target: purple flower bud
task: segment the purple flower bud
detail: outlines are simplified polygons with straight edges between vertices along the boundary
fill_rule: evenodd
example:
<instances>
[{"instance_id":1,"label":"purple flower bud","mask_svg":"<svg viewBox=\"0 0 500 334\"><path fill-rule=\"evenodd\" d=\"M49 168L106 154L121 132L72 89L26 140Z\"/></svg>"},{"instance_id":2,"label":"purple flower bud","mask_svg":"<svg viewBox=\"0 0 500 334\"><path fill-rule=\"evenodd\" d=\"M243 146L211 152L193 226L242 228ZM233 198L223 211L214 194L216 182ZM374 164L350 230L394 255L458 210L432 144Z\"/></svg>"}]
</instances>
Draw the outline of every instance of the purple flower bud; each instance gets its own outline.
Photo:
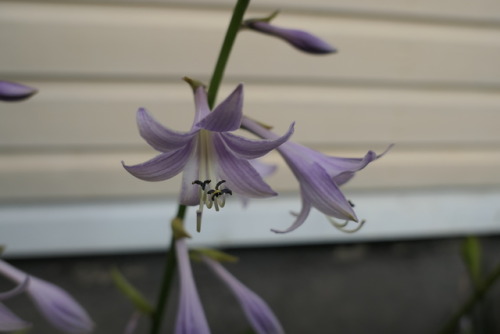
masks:
<instances>
[{"instance_id":1,"label":"purple flower bud","mask_svg":"<svg viewBox=\"0 0 500 334\"><path fill-rule=\"evenodd\" d=\"M280 38L287 42L296 48L302 51L313 54L328 54L337 52L338 51L329 44L321 39L307 32L300 30L284 28L275 26L266 21L258 20L248 20L243 25L253 30Z\"/></svg>"},{"instance_id":2,"label":"purple flower bud","mask_svg":"<svg viewBox=\"0 0 500 334\"><path fill-rule=\"evenodd\" d=\"M0 81L0 100L5 101L12 102L24 100L30 97L36 93L37 89L17 83L5 81Z\"/></svg>"},{"instance_id":3,"label":"purple flower bud","mask_svg":"<svg viewBox=\"0 0 500 334\"><path fill-rule=\"evenodd\" d=\"M34 302L38 309L53 326L66 333L73 334L83 334L92 332L94 325L87 313L66 291L53 284L31 276L26 291ZM25 281L27 274L16 268L4 261L0 259L0 273L12 280L19 283Z\"/></svg>"},{"instance_id":4,"label":"purple flower bud","mask_svg":"<svg viewBox=\"0 0 500 334\"><path fill-rule=\"evenodd\" d=\"M188 249L184 238L175 241L178 265L180 277L180 298L175 331L176 334L209 334L210 330L203 309L195 284L190 264L188 253Z\"/></svg>"}]
</instances>

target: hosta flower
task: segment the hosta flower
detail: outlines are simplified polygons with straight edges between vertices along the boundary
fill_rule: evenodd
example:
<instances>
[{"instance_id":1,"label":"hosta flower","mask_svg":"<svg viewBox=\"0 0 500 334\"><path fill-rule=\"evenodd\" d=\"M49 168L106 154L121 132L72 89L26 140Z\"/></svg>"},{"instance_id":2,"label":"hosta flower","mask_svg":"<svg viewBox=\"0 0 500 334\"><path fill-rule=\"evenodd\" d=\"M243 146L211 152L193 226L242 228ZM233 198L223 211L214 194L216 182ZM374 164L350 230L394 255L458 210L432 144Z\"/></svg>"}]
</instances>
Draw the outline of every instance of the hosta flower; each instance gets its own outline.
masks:
<instances>
[{"instance_id":1,"label":"hosta flower","mask_svg":"<svg viewBox=\"0 0 500 334\"><path fill-rule=\"evenodd\" d=\"M199 298L195 284L188 254L188 249L184 238L180 238L175 241L176 253L180 278L180 298L178 311L177 315L175 333L178 334L201 334L210 333L210 331L204 312L201 302Z\"/></svg>"},{"instance_id":2,"label":"hosta flower","mask_svg":"<svg viewBox=\"0 0 500 334\"><path fill-rule=\"evenodd\" d=\"M87 313L67 292L53 284L37 278L30 276L28 285L26 291L34 302L38 309L53 326L66 333L73 334L79 334L90 333L93 329L93 323ZM19 284L25 281L27 274L16 268L4 261L0 259L0 274L1 274Z\"/></svg>"},{"instance_id":3,"label":"hosta flower","mask_svg":"<svg viewBox=\"0 0 500 334\"><path fill-rule=\"evenodd\" d=\"M0 332L9 331L15 331L27 328L31 326L31 324L21 319L13 313L4 305L1 302L17 295L25 291L29 283L29 279L27 277L23 282L13 289L6 292L0 293Z\"/></svg>"},{"instance_id":4,"label":"hosta flower","mask_svg":"<svg viewBox=\"0 0 500 334\"><path fill-rule=\"evenodd\" d=\"M248 198L273 196L277 194L263 181L262 177L252 164L252 160L262 156L287 141L293 132L293 123L285 135L266 140L254 140L243 138L230 132L240 128L242 120L243 88L241 84L221 103L211 113L208 106L206 89L202 86L193 84L195 103L195 117L190 131L183 133L168 129L153 119L145 109L138 109L137 122L141 136L154 148L162 153L147 162L131 166L124 164L125 169L135 177L148 181L160 181L169 179L183 171L183 179L179 203L186 205L199 205L198 214L198 230L203 207L219 209L224 206L226 197L235 193Z\"/></svg>"},{"instance_id":5,"label":"hosta flower","mask_svg":"<svg viewBox=\"0 0 500 334\"><path fill-rule=\"evenodd\" d=\"M383 155L378 155L371 150L363 158L346 158L327 156L319 152L293 142L287 142L277 149L299 182L302 202L302 208L295 221L290 227L284 230L273 229L274 232L283 233L292 231L299 227L307 218L312 207L317 209L326 215L348 221L358 222L352 203L347 200L339 188L353 177L355 173ZM244 118L243 127L264 138L274 138L276 135L248 118Z\"/></svg>"},{"instance_id":6,"label":"hosta flower","mask_svg":"<svg viewBox=\"0 0 500 334\"><path fill-rule=\"evenodd\" d=\"M294 29L284 28L273 25L269 22L278 13L275 13L268 18L262 19L250 19L243 22L243 27L279 38L287 42L296 48L302 51L313 54L327 54L336 52L337 50L329 44L320 38L305 31Z\"/></svg>"},{"instance_id":7,"label":"hosta flower","mask_svg":"<svg viewBox=\"0 0 500 334\"><path fill-rule=\"evenodd\" d=\"M17 83L5 81L0 81L0 101L7 101L11 102L16 101L20 101L28 98L35 94L37 91L36 89L28 86Z\"/></svg>"},{"instance_id":8,"label":"hosta flower","mask_svg":"<svg viewBox=\"0 0 500 334\"><path fill-rule=\"evenodd\" d=\"M264 300L234 277L218 262L206 256L203 256L203 260L230 289L242 307L247 318L251 324L254 330L258 334L279 334L284 333L282 326L272 311Z\"/></svg>"}]
</instances>

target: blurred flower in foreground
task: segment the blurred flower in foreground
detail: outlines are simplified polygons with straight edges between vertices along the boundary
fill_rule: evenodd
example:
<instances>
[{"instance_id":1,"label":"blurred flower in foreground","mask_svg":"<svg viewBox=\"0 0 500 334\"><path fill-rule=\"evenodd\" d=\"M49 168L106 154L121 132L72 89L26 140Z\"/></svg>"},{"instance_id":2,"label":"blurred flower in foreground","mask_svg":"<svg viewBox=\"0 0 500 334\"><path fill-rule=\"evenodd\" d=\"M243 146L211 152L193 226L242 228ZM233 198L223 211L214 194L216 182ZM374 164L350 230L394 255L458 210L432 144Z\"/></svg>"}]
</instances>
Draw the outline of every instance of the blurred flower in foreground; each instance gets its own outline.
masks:
<instances>
[{"instance_id":1,"label":"blurred flower in foreground","mask_svg":"<svg viewBox=\"0 0 500 334\"><path fill-rule=\"evenodd\" d=\"M5 81L0 81L0 100L3 101L12 102L24 100L30 97L36 93L37 89L24 85L17 83Z\"/></svg>"},{"instance_id":2,"label":"blurred flower in foreground","mask_svg":"<svg viewBox=\"0 0 500 334\"><path fill-rule=\"evenodd\" d=\"M282 326L272 311L264 300L251 290L244 285L233 276L218 262L204 255L202 259L217 275L220 278L224 281L231 290L241 305L246 316L257 334L279 334L284 333Z\"/></svg>"},{"instance_id":3,"label":"blurred flower in foreground","mask_svg":"<svg viewBox=\"0 0 500 334\"><path fill-rule=\"evenodd\" d=\"M299 227L307 218L312 207L314 207L326 215L348 221L358 222L353 206L345 197L339 188L353 177L355 173L385 154L385 152L379 155L370 150L363 158L346 158L327 156L319 152L292 142L288 142L277 148L299 182L302 201L302 208L295 221L290 227L284 230L271 230L278 233L284 233L292 231ZM257 123L245 117L242 124L245 128L263 138L271 139L277 136ZM331 220L334 225L342 229L343 225Z\"/></svg>"},{"instance_id":4,"label":"blurred flower in foreground","mask_svg":"<svg viewBox=\"0 0 500 334\"><path fill-rule=\"evenodd\" d=\"M293 132L293 123L285 135L268 140L252 140L237 136L229 132L239 129L242 121L243 85L241 84L222 102L211 113L208 105L206 90L202 85L189 79L185 79L193 86L196 110L194 121L190 131L183 133L168 129L153 119L145 109L138 109L137 122L141 136L154 148L162 153L147 162L131 166L124 164L124 168L135 177L148 181L160 181L169 179L183 171L183 179L180 197L180 203L184 205L200 205L197 214L197 229L200 229L202 211L204 206L208 208L214 206L217 211L224 206L226 196L235 193L248 198L273 196L277 194L263 181L262 177L249 160L259 158L287 141Z\"/></svg>"},{"instance_id":5,"label":"blurred flower in foreground","mask_svg":"<svg viewBox=\"0 0 500 334\"><path fill-rule=\"evenodd\" d=\"M287 42L299 50L312 54L326 54L335 53L337 50L320 38L305 31L293 29L284 28L273 25L269 22L279 13L275 12L269 17L261 19L248 19L243 22L243 27L279 38Z\"/></svg>"},{"instance_id":6,"label":"blurred flower in foreground","mask_svg":"<svg viewBox=\"0 0 500 334\"><path fill-rule=\"evenodd\" d=\"M31 324L23 320L18 317L13 313L5 306L1 302L17 295L25 291L29 283L29 279L27 277L25 280L12 290L6 292L0 293L0 332L7 331L14 331L21 330L27 328L31 326Z\"/></svg>"},{"instance_id":7,"label":"blurred flower in foreground","mask_svg":"<svg viewBox=\"0 0 500 334\"><path fill-rule=\"evenodd\" d=\"M30 276L28 285L26 291L34 302L39 310L53 326L66 333L73 334L82 334L92 332L94 326L92 321L85 310L66 292L55 285L35 277ZM28 275L4 261L0 259L0 273L6 277L19 284L25 281Z\"/></svg>"},{"instance_id":8,"label":"blurred flower in foreground","mask_svg":"<svg viewBox=\"0 0 500 334\"><path fill-rule=\"evenodd\" d=\"M186 243L185 238L180 238L175 241L176 253L180 277L180 298L175 330L175 334L201 334L210 333L210 331L204 312L202 305L197 292L190 264L188 253L188 249Z\"/></svg>"}]
</instances>

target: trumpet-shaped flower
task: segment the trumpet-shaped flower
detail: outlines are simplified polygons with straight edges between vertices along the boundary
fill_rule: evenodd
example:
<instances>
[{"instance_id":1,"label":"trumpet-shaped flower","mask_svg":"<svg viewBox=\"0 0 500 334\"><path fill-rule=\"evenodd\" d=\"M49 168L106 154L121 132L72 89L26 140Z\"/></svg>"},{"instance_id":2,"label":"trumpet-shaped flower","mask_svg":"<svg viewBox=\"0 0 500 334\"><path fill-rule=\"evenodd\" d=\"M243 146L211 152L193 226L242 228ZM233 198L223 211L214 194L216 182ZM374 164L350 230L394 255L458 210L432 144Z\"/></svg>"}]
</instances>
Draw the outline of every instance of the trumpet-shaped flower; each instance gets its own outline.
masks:
<instances>
[{"instance_id":1,"label":"trumpet-shaped flower","mask_svg":"<svg viewBox=\"0 0 500 334\"><path fill-rule=\"evenodd\" d=\"M203 207L219 209L224 206L226 197L234 193L249 198L273 196L277 194L263 180L251 161L264 155L287 141L293 132L293 123L285 135L267 140L251 140L233 134L230 132L239 129L242 121L243 85L240 84L230 95L211 112L208 105L206 89L200 85L193 85L195 105L195 117L190 131L183 133L168 129L153 119L145 109L138 109L137 122L141 136L154 148L162 153L147 162L131 166L124 164L125 169L135 177L148 181L160 181L169 179L183 171L183 179L179 203L186 205L199 205L198 214L198 230Z\"/></svg>"},{"instance_id":2,"label":"trumpet-shaped flower","mask_svg":"<svg viewBox=\"0 0 500 334\"><path fill-rule=\"evenodd\" d=\"M9 331L14 331L21 330L27 328L31 326L31 324L21 319L13 313L4 305L1 302L5 300L15 296L25 291L29 282L28 277L23 282L16 287L9 291L1 293L0 294L0 332Z\"/></svg>"},{"instance_id":3,"label":"trumpet-shaped flower","mask_svg":"<svg viewBox=\"0 0 500 334\"><path fill-rule=\"evenodd\" d=\"M294 29L284 28L273 25L269 22L275 15L274 13L271 17L264 19L252 19L246 20L243 24L243 26L252 30L279 38L287 42L294 47L304 52L312 54L326 54L335 53L337 50L325 41L314 35L305 31Z\"/></svg>"},{"instance_id":4,"label":"trumpet-shaped flower","mask_svg":"<svg viewBox=\"0 0 500 334\"><path fill-rule=\"evenodd\" d=\"M287 142L277 149L299 182L302 202L302 208L295 221L290 227L284 230L271 230L278 233L286 233L294 230L304 223L309 214L312 207L314 207L326 215L348 221L358 222L352 203L347 200L339 188L353 177L355 173L383 155L385 152L379 155L372 151L367 152L363 158L346 158L327 156L317 151L293 142ZM264 138L274 138L276 135L248 118L244 118L242 125L250 131Z\"/></svg>"},{"instance_id":5,"label":"trumpet-shaped flower","mask_svg":"<svg viewBox=\"0 0 500 334\"><path fill-rule=\"evenodd\" d=\"M28 86L17 83L5 81L0 81L0 101L6 101L11 102L24 100L34 95L37 91L36 89Z\"/></svg>"},{"instance_id":6,"label":"trumpet-shaped flower","mask_svg":"<svg viewBox=\"0 0 500 334\"><path fill-rule=\"evenodd\" d=\"M283 329L279 321L274 314L265 301L254 292L244 285L232 275L218 262L206 256L203 256L203 260L230 289L242 307L247 318L251 324L255 332L259 334L279 334L284 333Z\"/></svg>"},{"instance_id":7,"label":"trumpet-shaped flower","mask_svg":"<svg viewBox=\"0 0 500 334\"><path fill-rule=\"evenodd\" d=\"M175 241L176 253L180 277L180 298L178 311L177 315L175 333L178 334L200 334L211 333L197 291L193 277L188 254L188 249L184 238L180 238Z\"/></svg>"},{"instance_id":8,"label":"trumpet-shaped flower","mask_svg":"<svg viewBox=\"0 0 500 334\"><path fill-rule=\"evenodd\" d=\"M79 334L90 333L93 329L93 323L87 313L67 292L53 284L37 278L30 276L28 285L26 291L33 301L39 310L52 325L65 333L74 334ZM27 277L25 273L0 259L0 273L19 284L25 281Z\"/></svg>"}]
</instances>

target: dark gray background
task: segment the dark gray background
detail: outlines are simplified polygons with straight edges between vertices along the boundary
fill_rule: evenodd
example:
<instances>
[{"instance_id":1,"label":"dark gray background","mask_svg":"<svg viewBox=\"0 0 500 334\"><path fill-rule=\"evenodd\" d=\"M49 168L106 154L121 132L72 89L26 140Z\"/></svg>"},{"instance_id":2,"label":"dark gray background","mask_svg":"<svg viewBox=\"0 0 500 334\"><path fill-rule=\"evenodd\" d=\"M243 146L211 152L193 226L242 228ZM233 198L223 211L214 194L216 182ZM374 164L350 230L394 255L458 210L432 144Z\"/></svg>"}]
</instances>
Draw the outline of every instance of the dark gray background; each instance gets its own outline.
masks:
<instances>
[{"instance_id":1,"label":"dark gray background","mask_svg":"<svg viewBox=\"0 0 500 334\"><path fill-rule=\"evenodd\" d=\"M460 238L429 240L264 248L227 249L226 251L241 258L239 263L225 265L231 272L265 299L274 310L288 333L437 333L440 327L470 293L467 274L460 257ZM132 312L131 304L115 289L108 272L115 265L153 302L160 283L164 253L93 257L26 259L9 261L23 270L57 284L71 292L87 309L97 324L95 333L106 334L121 333ZM239 307L227 288L202 264L194 264L193 268L201 297L213 333L246 333L248 325ZM37 325L30 333L41 334L57 333L35 311L27 297L20 296L5 303L20 316ZM500 333L500 282L493 287L484 303L486 333ZM481 237L484 254L484 268L491 269L500 262L500 236ZM177 296L173 293L163 333L171 333L176 310ZM145 318L136 333L147 333L149 323ZM13 285L0 278L0 287L3 291Z\"/></svg>"}]
</instances>

